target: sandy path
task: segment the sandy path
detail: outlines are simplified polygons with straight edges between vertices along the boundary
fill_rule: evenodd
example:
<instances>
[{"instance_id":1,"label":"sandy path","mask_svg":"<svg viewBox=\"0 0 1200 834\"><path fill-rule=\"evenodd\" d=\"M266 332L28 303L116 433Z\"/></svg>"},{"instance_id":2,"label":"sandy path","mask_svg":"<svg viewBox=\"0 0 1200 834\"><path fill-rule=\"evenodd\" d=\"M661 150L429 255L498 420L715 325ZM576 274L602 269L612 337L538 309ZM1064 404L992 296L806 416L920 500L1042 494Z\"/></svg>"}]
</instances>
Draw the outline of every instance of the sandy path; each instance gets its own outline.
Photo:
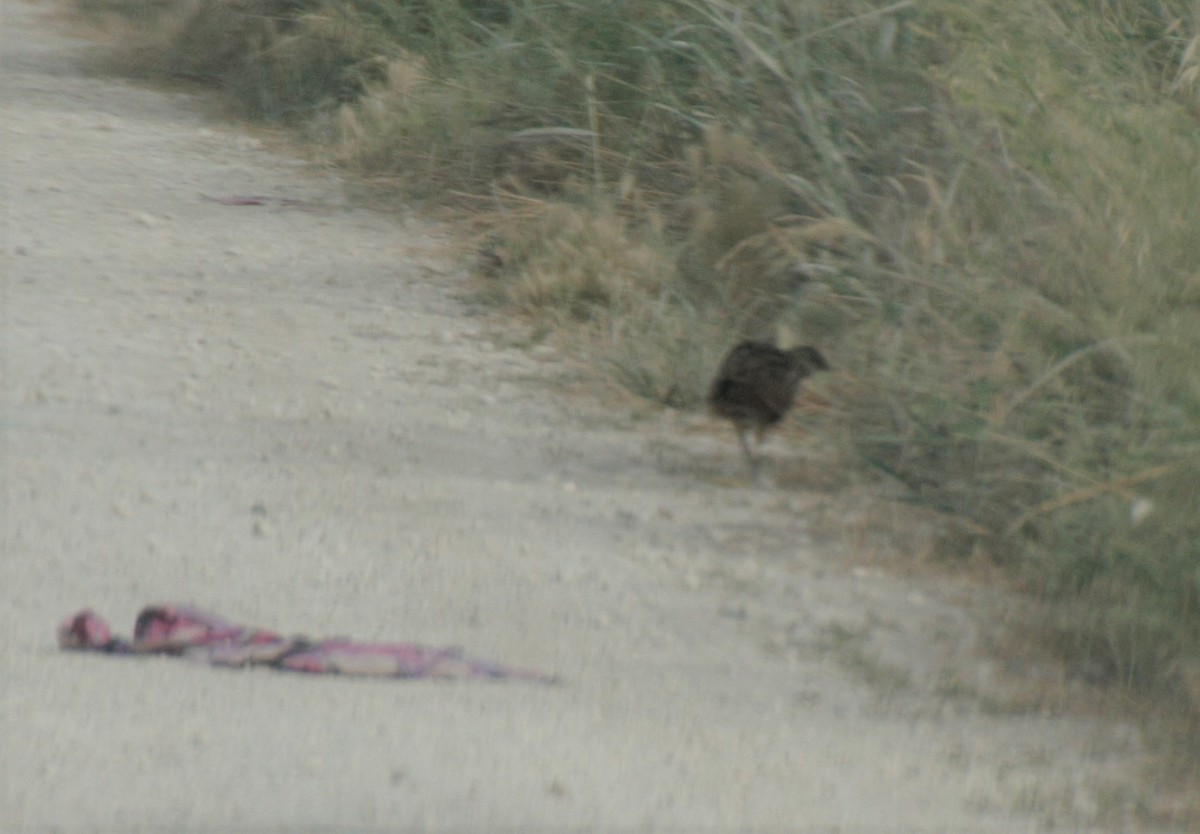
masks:
<instances>
[{"instance_id":1,"label":"sandy path","mask_svg":"<svg viewBox=\"0 0 1200 834\"><path fill-rule=\"evenodd\" d=\"M463 275L437 258L436 230L346 205L338 182L205 119L196 100L81 74L85 45L58 34L41 7L3 0L0 97L3 180L3 559L0 563L2 831L350 830L733 830L735 826L784 831L1099 831L1137 772L1140 740L1133 729L1064 718L984 713L973 699L940 697L932 679L952 664L967 681L985 680L988 664L974 655L966 591L843 568L811 548L801 495L704 483L649 451L647 438L560 397L562 368L549 357L504 345L498 329L462 301ZM56 653L52 629L61 615L92 604L123 633L144 602L191 601L243 621L286 631L461 644L474 653L562 674L566 685L354 681L214 670L165 659L126 660ZM733 444L662 436L672 455L737 457ZM204 196L270 194L306 204L229 207Z\"/></svg>"}]
</instances>

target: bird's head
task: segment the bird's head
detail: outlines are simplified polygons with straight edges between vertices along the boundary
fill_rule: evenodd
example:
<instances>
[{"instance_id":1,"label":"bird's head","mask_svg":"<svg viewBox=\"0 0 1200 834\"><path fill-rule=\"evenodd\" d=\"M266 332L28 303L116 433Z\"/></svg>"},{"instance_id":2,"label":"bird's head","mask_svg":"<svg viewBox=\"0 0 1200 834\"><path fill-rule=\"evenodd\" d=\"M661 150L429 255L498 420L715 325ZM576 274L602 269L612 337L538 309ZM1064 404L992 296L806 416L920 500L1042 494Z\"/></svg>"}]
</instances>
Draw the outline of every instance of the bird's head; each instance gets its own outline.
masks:
<instances>
[{"instance_id":1,"label":"bird's head","mask_svg":"<svg viewBox=\"0 0 1200 834\"><path fill-rule=\"evenodd\" d=\"M793 366L799 370L803 376L807 376L818 371L825 371L830 370L830 366L821 352L816 348L810 345L801 345L790 349L786 351Z\"/></svg>"}]
</instances>

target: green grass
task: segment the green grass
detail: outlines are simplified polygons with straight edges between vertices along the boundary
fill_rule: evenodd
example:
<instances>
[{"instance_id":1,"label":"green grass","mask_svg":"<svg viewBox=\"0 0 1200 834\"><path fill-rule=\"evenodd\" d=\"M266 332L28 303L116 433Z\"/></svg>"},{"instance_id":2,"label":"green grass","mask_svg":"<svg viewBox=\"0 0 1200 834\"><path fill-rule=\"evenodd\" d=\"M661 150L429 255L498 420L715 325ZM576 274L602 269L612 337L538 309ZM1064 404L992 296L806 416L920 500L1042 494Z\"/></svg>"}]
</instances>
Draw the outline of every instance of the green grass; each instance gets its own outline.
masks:
<instances>
[{"instance_id":1,"label":"green grass","mask_svg":"<svg viewBox=\"0 0 1200 834\"><path fill-rule=\"evenodd\" d=\"M846 459L902 487L909 501L946 513L946 554L984 550L1030 591L1057 602L1045 632L1079 673L1137 690L1171 689L1179 665L1200 659L1200 237L1195 220L1200 175L1200 11L1190 0L1019 0L879 2L816 0L521 1L413 0L246 0L199 4L77 0L91 14L140 12L138 59L156 71L219 83L255 117L294 122L320 142L329 158L459 210L494 256L486 294L537 318L639 396L683 410L700 406L708 374L733 338L769 334L782 324L823 348L837 370L822 386L835 405L818 430L844 447Z\"/></svg>"}]
</instances>

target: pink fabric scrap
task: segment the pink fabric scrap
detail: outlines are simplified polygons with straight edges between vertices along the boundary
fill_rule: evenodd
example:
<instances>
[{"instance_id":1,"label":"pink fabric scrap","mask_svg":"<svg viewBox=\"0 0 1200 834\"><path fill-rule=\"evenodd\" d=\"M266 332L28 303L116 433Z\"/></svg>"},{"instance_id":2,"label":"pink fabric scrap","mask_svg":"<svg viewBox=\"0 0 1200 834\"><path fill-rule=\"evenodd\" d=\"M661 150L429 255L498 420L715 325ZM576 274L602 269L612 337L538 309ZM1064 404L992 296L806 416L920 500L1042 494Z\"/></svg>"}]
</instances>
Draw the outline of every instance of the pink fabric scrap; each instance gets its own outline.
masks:
<instances>
[{"instance_id":1,"label":"pink fabric scrap","mask_svg":"<svg viewBox=\"0 0 1200 834\"><path fill-rule=\"evenodd\" d=\"M232 623L208 611L187 605L164 604L147 606L137 617L132 640L114 637L106 621L88 608L64 620L56 630L60 649L125 655L148 654L175 655L221 667L260 666L298 672L396 678L453 678L478 677L497 679L513 678L552 683L557 679L539 672L466 657L459 647L431 647L410 643L362 643L343 638L313 640L298 636L283 636L273 632Z\"/></svg>"}]
</instances>

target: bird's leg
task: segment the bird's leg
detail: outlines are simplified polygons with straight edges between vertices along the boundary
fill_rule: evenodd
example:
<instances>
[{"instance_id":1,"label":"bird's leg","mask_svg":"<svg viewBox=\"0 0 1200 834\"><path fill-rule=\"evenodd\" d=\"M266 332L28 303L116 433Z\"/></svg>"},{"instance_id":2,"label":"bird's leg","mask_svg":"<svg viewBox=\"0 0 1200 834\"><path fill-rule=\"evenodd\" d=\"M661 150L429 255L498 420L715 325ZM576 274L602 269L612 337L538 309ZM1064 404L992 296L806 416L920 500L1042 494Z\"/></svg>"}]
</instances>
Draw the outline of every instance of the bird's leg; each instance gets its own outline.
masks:
<instances>
[{"instance_id":1,"label":"bird's leg","mask_svg":"<svg viewBox=\"0 0 1200 834\"><path fill-rule=\"evenodd\" d=\"M748 465L753 472L757 471L757 462L746 436L747 432L746 427L738 424L735 428L740 445Z\"/></svg>"},{"instance_id":2,"label":"bird's leg","mask_svg":"<svg viewBox=\"0 0 1200 834\"><path fill-rule=\"evenodd\" d=\"M761 486L766 486L769 480L761 470L761 464L764 458L762 449L765 432L765 426L760 424L755 427L755 456L752 465L752 473L757 483Z\"/></svg>"}]
</instances>

